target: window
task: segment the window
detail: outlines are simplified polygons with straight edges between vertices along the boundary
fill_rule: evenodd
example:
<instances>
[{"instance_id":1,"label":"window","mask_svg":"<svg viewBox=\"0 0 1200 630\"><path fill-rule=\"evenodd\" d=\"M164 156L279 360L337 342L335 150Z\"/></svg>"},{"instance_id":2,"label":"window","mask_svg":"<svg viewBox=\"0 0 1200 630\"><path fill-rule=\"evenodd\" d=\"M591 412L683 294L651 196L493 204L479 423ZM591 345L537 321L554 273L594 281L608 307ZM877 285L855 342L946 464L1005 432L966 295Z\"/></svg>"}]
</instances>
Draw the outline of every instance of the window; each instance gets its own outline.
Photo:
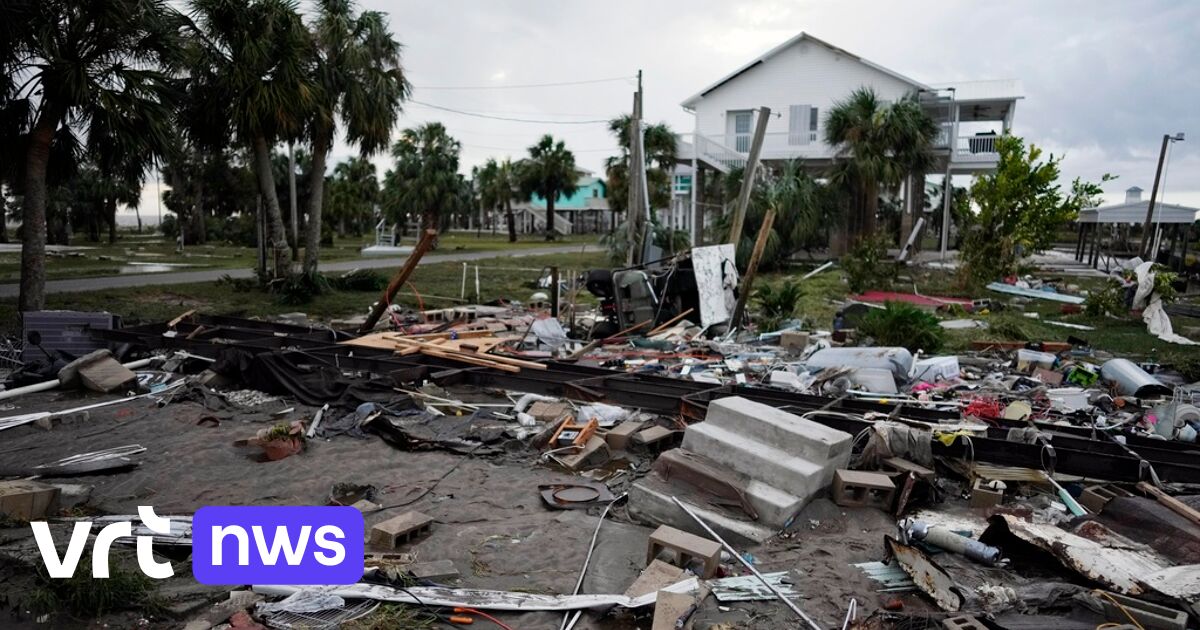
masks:
<instances>
[{"instance_id":1,"label":"window","mask_svg":"<svg viewBox=\"0 0 1200 630\"><path fill-rule=\"evenodd\" d=\"M598 198L599 196L599 189L597 188L592 188L593 198Z\"/></svg>"},{"instance_id":2,"label":"window","mask_svg":"<svg viewBox=\"0 0 1200 630\"><path fill-rule=\"evenodd\" d=\"M791 105L789 109L789 131L788 144L796 146L806 145L815 141L818 121L818 108L807 105Z\"/></svg>"}]
</instances>

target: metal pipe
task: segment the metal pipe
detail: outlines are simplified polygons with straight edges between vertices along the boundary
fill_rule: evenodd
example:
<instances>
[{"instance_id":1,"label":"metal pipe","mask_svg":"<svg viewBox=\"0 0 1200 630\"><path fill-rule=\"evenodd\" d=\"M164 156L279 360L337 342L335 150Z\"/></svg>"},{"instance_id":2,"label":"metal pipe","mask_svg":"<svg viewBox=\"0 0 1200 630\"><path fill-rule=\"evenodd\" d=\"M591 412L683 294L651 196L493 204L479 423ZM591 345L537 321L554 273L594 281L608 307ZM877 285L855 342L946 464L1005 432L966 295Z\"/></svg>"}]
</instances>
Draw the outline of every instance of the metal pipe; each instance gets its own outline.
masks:
<instances>
[{"instance_id":1,"label":"metal pipe","mask_svg":"<svg viewBox=\"0 0 1200 630\"><path fill-rule=\"evenodd\" d=\"M591 540L588 552L572 595L576 595L579 593L598 539L598 535L605 518L613 505L627 495L623 494L618 496L608 503L600 516ZM573 619L568 620L569 613L564 614L563 622L560 625L560 630L564 630L569 627L573 627L582 613L582 610L576 612Z\"/></svg>"},{"instance_id":2,"label":"metal pipe","mask_svg":"<svg viewBox=\"0 0 1200 630\"><path fill-rule=\"evenodd\" d=\"M60 386L60 382L58 378L0 392L0 400L4 400L27 394L51 390ZM134 361L122 365L129 369L135 369L147 366L154 360L163 357L153 357Z\"/></svg>"},{"instance_id":3,"label":"metal pipe","mask_svg":"<svg viewBox=\"0 0 1200 630\"><path fill-rule=\"evenodd\" d=\"M672 496L671 500L686 513L711 536L724 547L726 551L747 569L761 582L780 600L794 612L814 630L822 630L821 626L806 614L793 602L784 596L782 592L769 581L751 564L747 561L731 546L723 539L704 521L676 497Z\"/></svg>"}]
</instances>

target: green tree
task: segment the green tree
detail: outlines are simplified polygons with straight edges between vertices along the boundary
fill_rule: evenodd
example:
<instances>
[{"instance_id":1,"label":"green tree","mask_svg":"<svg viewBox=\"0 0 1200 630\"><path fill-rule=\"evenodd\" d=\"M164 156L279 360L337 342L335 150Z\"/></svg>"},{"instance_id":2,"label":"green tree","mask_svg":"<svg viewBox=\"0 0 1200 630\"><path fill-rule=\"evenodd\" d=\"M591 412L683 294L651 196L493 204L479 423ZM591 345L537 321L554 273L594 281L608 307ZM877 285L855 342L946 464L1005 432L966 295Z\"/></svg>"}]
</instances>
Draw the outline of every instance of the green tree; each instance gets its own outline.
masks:
<instances>
[{"instance_id":1,"label":"green tree","mask_svg":"<svg viewBox=\"0 0 1200 630\"><path fill-rule=\"evenodd\" d=\"M318 267L325 164L340 119L346 142L358 146L364 158L388 147L393 127L411 90L401 64L401 45L388 30L385 14L375 11L357 12L352 0L316 0L317 14L312 29L316 44L314 74L320 90L310 128L313 165L311 176L304 268L306 273L315 273Z\"/></svg>"},{"instance_id":2,"label":"green tree","mask_svg":"<svg viewBox=\"0 0 1200 630\"><path fill-rule=\"evenodd\" d=\"M320 88L312 78L313 40L302 21L294 0L191 0L195 28L188 51L189 92L182 118L192 141L205 150L223 150L233 140L250 149L253 166L267 218L267 239L273 251L273 274L286 275L290 266L289 244L273 174L271 152L276 143L300 138L320 97Z\"/></svg>"},{"instance_id":3,"label":"green tree","mask_svg":"<svg viewBox=\"0 0 1200 630\"><path fill-rule=\"evenodd\" d=\"M444 218L465 208L463 191L466 181L458 171L461 144L449 135L441 123L433 122L404 130L392 149L394 167L386 173L383 186L385 210L393 221L405 222L410 213L418 213L421 218L422 229L441 229Z\"/></svg>"},{"instance_id":4,"label":"green tree","mask_svg":"<svg viewBox=\"0 0 1200 630\"><path fill-rule=\"evenodd\" d=\"M1044 160L1041 148L1031 144L1027 149L1022 138L1006 135L996 139L999 162L996 171L977 176L970 190L970 199L979 210L963 241L961 256L964 279L972 283L986 283L1014 273L1022 256L1045 250L1050 246L1058 229L1077 217L1079 210L1095 205L1101 190L1099 185L1076 178L1065 193L1059 183L1061 157L1050 155ZM1101 181L1111 180L1112 176L1105 174Z\"/></svg>"},{"instance_id":5,"label":"green tree","mask_svg":"<svg viewBox=\"0 0 1200 630\"><path fill-rule=\"evenodd\" d=\"M939 129L913 95L889 105L879 98L871 87L857 88L846 100L835 103L826 118L824 141L838 152L830 175L830 182L849 192L850 210L846 223L846 242L839 244L843 250L855 240L874 233L880 193L887 191L895 191L906 176L912 173L923 173L932 161L931 147Z\"/></svg>"},{"instance_id":6,"label":"green tree","mask_svg":"<svg viewBox=\"0 0 1200 630\"><path fill-rule=\"evenodd\" d=\"M520 190L528 198L535 194L539 195L546 201L546 240L552 240L554 236L555 213L554 204L558 195L570 195L575 192L578 175L573 154L566 147L563 141L557 141L547 133L535 144L529 147L529 157L520 162L519 170Z\"/></svg>"},{"instance_id":7,"label":"green tree","mask_svg":"<svg viewBox=\"0 0 1200 630\"><path fill-rule=\"evenodd\" d=\"M677 160L677 136L665 122L646 126L643 140L647 173L647 187L652 208L667 208L671 203L671 174ZM620 148L620 155L607 158L605 163L609 205L615 213L625 212L628 199L629 162L630 154L630 115L624 115L609 121L609 129L616 139Z\"/></svg>"},{"instance_id":8,"label":"green tree","mask_svg":"<svg viewBox=\"0 0 1200 630\"><path fill-rule=\"evenodd\" d=\"M4 4L0 30L0 120L0 144L23 151L19 185L23 203L21 271L19 307L22 311L44 308L45 246L47 242L48 171L55 145L68 152L81 146L74 133L87 137L90 144L105 143L113 156L153 155L163 151L168 135L174 91L169 73L180 49L178 39L182 17L163 0L115 0L103 2L82 2L67 0L13 0Z\"/></svg>"},{"instance_id":9,"label":"green tree","mask_svg":"<svg viewBox=\"0 0 1200 630\"><path fill-rule=\"evenodd\" d=\"M479 191L482 202L485 207L504 211L509 242L517 242L517 236L512 206L512 201L520 198L521 190L516 167L507 158L500 162L490 158L479 171Z\"/></svg>"},{"instance_id":10,"label":"green tree","mask_svg":"<svg viewBox=\"0 0 1200 630\"><path fill-rule=\"evenodd\" d=\"M375 165L368 159L360 157L352 157L336 166L326 189L326 193L329 216L335 223L338 236L343 238L349 229L356 235L361 234L374 215L375 207L380 197L380 190Z\"/></svg>"}]
</instances>

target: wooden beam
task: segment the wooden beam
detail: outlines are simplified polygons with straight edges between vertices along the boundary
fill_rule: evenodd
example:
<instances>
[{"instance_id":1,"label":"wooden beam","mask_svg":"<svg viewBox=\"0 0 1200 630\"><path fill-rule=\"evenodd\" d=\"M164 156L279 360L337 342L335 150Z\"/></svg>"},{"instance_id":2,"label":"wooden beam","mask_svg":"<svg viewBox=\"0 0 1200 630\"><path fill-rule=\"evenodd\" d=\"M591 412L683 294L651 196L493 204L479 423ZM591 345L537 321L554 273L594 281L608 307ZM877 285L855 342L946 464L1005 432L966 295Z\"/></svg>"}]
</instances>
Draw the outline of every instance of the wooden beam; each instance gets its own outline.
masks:
<instances>
[{"instance_id":1,"label":"wooden beam","mask_svg":"<svg viewBox=\"0 0 1200 630\"><path fill-rule=\"evenodd\" d=\"M758 234L747 269L746 274L742 281L742 290L737 301L733 316L730 322L730 329L741 327L747 305L752 289L758 267L776 216L776 209L772 204L768 210Z\"/></svg>"},{"instance_id":2,"label":"wooden beam","mask_svg":"<svg viewBox=\"0 0 1200 630\"><path fill-rule=\"evenodd\" d=\"M437 230L431 229L425 231L421 239L384 291L379 301L373 305L367 318L357 331L360 335L371 331L396 294L415 270L421 259L432 247L438 235Z\"/></svg>"},{"instance_id":3,"label":"wooden beam","mask_svg":"<svg viewBox=\"0 0 1200 630\"><path fill-rule=\"evenodd\" d=\"M771 112L770 107L759 107L757 124L746 166L743 173L743 178L728 242L733 244L735 253L740 239L749 202L754 184L754 176L757 169L760 154Z\"/></svg>"},{"instance_id":4,"label":"wooden beam","mask_svg":"<svg viewBox=\"0 0 1200 630\"><path fill-rule=\"evenodd\" d=\"M1185 518L1195 525L1200 526L1200 513L1196 510L1179 500L1167 494L1161 490L1146 482L1138 482L1137 488L1155 499L1161 504Z\"/></svg>"}]
</instances>

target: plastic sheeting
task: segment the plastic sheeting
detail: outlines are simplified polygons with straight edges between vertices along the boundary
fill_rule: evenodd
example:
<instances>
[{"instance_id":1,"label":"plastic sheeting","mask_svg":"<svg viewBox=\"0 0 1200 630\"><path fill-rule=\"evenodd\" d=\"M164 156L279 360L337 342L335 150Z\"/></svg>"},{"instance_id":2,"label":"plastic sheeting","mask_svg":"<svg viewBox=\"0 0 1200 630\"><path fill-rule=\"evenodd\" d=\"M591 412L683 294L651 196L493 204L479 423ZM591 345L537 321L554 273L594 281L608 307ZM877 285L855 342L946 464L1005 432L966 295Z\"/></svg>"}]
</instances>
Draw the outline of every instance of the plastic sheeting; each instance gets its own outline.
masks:
<instances>
[{"instance_id":1,"label":"plastic sheeting","mask_svg":"<svg viewBox=\"0 0 1200 630\"><path fill-rule=\"evenodd\" d=\"M1161 296L1153 292L1155 273L1151 271L1152 262L1143 262L1134 269L1138 279L1138 286L1134 296L1133 303L1133 308L1143 308L1143 321L1147 324L1148 332L1162 340L1172 343L1183 345L1196 345L1196 342L1175 333L1168 315L1163 308Z\"/></svg>"}]
</instances>

